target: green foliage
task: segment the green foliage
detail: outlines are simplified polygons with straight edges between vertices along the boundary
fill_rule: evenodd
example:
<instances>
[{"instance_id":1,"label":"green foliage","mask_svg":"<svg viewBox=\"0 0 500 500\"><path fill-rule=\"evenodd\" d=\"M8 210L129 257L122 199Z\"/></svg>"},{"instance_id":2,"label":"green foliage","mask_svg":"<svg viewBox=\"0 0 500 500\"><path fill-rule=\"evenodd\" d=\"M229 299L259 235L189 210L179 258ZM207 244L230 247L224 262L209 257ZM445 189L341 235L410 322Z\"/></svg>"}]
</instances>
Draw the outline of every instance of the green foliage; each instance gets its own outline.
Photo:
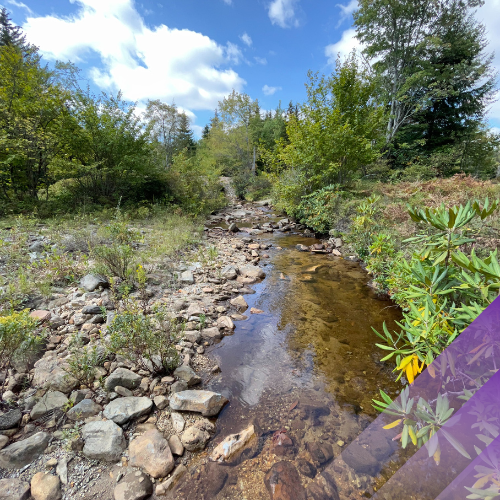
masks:
<instances>
[{"instance_id":1,"label":"green foliage","mask_svg":"<svg viewBox=\"0 0 500 500\"><path fill-rule=\"evenodd\" d=\"M39 331L38 323L35 319L30 317L29 310L17 311L10 311L6 313L0 313L0 371L3 372L9 368L12 361L15 357L19 361L25 361L33 353L37 352L41 346L45 338L44 333ZM3 393L3 384L0 389Z\"/></svg>"},{"instance_id":2,"label":"green foliage","mask_svg":"<svg viewBox=\"0 0 500 500\"><path fill-rule=\"evenodd\" d=\"M108 329L109 337L108 351L112 353L120 354L135 363L142 369L148 371L152 374L169 373L177 367L179 362L179 356L174 344L177 336L175 321L169 317L165 309L156 306L150 315L145 315L140 307L130 299L126 299L126 306L124 311L117 314Z\"/></svg>"}]
</instances>

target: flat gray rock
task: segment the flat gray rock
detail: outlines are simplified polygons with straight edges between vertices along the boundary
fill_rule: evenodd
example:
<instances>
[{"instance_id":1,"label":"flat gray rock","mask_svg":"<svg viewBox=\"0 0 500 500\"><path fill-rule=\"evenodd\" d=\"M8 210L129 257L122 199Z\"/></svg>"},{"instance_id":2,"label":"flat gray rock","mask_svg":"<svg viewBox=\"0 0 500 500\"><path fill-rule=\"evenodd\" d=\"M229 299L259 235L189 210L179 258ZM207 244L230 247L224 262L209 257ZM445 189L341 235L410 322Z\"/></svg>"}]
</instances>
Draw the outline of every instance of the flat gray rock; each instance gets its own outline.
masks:
<instances>
[{"instance_id":1,"label":"flat gray rock","mask_svg":"<svg viewBox=\"0 0 500 500\"><path fill-rule=\"evenodd\" d=\"M170 398L170 406L172 410L183 411L192 411L200 413L204 416L214 416L218 414L222 408L228 401L225 397L220 394L211 391L201 390L188 390L173 394Z\"/></svg>"},{"instance_id":2,"label":"flat gray rock","mask_svg":"<svg viewBox=\"0 0 500 500\"><path fill-rule=\"evenodd\" d=\"M44 415L49 412L55 409L59 409L65 406L69 401L67 397L61 392L57 391L52 391L45 394L35 405L30 414L31 420L36 420Z\"/></svg>"},{"instance_id":3,"label":"flat gray rock","mask_svg":"<svg viewBox=\"0 0 500 500\"><path fill-rule=\"evenodd\" d=\"M67 412L67 416L70 420L74 421L86 419L86 418L97 415L102 409L102 407L93 401L89 399L85 399L80 402L74 406Z\"/></svg>"},{"instance_id":4,"label":"flat gray rock","mask_svg":"<svg viewBox=\"0 0 500 500\"><path fill-rule=\"evenodd\" d=\"M17 478L10 478L6 479L0 479L0 500L28 500L30 497L30 484Z\"/></svg>"},{"instance_id":5,"label":"flat gray rock","mask_svg":"<svg viewBox=\"0 0 500 500\"><path fill-rule=\"evenodd\" d=\"M89 274L82 278L80 283L83 288L88 292L92 292L100 286L107 287L109 284L106 278L100 275Z\"/></svg>"},{"instance_id":6,"label":"flat gray rock","mask_svg":"<svg viewBox=\"0 0 500 500\"><path fill-rule=\"evenodd\" d=\"M0 451L0 468L9 469L19 469L29 464L41 455L47 446L50 440L50 435L44 432L40 432L25 439L12 444Z\"/></svg>"},{"instance_id":7,"label":"flat gray rock","mask_svg":"<svg viewBox=\"0 0 500 500\"><path fill-rule=\"evenodd\" d=\"M82 430L82 436L85 442L83 453L87 458L113 462L118 461L125 447L125 441L122 429L112 421L108 420L106 421L99 421L91 422L85 425Z\"/></svg>"},{"instance_id":8,"label":"flat gray rock","mask_svg":"<svg viewBox=\"0 0 500 500\"><path fill-rule=\"evenodd\" d=\"M0 415L0 430L12 429L17 427L22 418L22 413L20 409L15 409Z\"/></svg>"},{"instance_id":9,"label":"flat gray rock","mask_svg":"<svg viewBox=\"0 0 500 500\"><path fill-rule=\"evenodd\" d=\"M188 387L191 387L200 383L202 380L190 366L183 365L174 370L174 374L177 378L186 382Z\"/></svg>"},{"instance_id":10,"label":"flat gray rock","mask_svg":"<svg viewBox=\"0 0 500 500\"><path fill-rule=\"evenodd\" d=\"M115 389L116 386L121 386L126 388L132 390L136 389L140 385L142 378L137 374L125 368L119 367L109 375L104 384L106 391L111 392Z\"/></svg>"},{"instance_id":11,"label":"flat gray rock","mask_svg":"<svg viewBox=\"0 0 500 500\"><path fill-rule=\"evenodd\" d=\"M118 424L123 424L132 419L137 418L150 412L153 405L153 401L146 397L124 397L122 398L117 398L105 407L103 414L106 418Z\"/></svg>"}]
</instances>

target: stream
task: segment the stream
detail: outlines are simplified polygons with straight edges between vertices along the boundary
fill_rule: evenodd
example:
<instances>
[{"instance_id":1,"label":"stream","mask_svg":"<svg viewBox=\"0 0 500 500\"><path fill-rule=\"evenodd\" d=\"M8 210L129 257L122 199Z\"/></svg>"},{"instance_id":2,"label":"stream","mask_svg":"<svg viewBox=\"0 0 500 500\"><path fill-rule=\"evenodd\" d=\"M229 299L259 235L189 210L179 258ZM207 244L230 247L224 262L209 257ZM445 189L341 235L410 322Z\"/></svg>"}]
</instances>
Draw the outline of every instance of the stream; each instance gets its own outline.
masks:
<instances>
[{"instance_id":1,"label":"stream","mask_svg":"<svg viewBox=\"0 0 500 500\"><path fill-rule=\"evenodd\" d=\"M377 338L371 328L381 329L384 320L390 329L401 316L399 310L389 301L380 300L368 285L369 276L358 263L325 254L315 254L296 250L298 243L309 246L319 241L299 234L275 232L251 236L256 242L269 244L269 259L263 259L260 264L266 273L266 279L251 287L256 293L243 296L250 307L245 313L248 319L236 322L235 334L223 338L221 342L210 347L208 351L221 368L221 372L209 382L207 389L222 393L230 402L216 420L217 431L212 442L218 445L228 434L238 433L253 423L260 431L259 447L253 456L233 466L218 466L208 461L209 450L199 458L199 475L181 485L178 498L265 500L273 499L265 485L265 477L272 465L283 460L292 462L304 487L365 428L377 415L370 402L382 389L394 398L401 388L389 366L379 362L381 351L374 346ZM273 449L273 434L282 429L294 444L284 454ZM251 308L261 309L263 314L249 314ZM247 233L239 232L239 237L249 237Z\"/></svg>"}]
</instances>

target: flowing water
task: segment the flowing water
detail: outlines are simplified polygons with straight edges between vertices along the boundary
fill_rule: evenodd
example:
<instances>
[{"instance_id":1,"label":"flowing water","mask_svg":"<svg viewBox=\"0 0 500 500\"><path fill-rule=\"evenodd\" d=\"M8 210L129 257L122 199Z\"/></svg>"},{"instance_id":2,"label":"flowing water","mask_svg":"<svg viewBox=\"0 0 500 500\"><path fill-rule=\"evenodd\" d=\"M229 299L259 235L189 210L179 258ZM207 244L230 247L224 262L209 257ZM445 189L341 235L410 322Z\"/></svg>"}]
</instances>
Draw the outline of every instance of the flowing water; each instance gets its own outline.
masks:
<instances>
[{"instance_id":1,"label":"flowing water","mask_svg":"<svg viewBox=\"0 0 500 500\"><path fill-rule=\"evenodd\" d=\"M175 498L201 498L267 500L271 497L264 484L265 475L273 464L284 459L292 461L301 473L301 480L306 486L314 472L304 475L304 461L315 463L318 474L326 464L315 452L318 446L329 443L335 457L377 416L371 405L371 399L377 396L380 388L394 397L401 386L395 380L389 366L379 362L381 351L374 346L377 338L371 328L381 329L384 320L391 328L400 317L398 309L389 301L378 300L373 290L367 286L369 277L359 264L323 254L296 251L296 244L310 245L318 241L302 236L279 233L265 234L253 238L272 245L265 267L266 279L252 287L256 293L244 296L249 305L248 320L237 321L234 333L209 349L221 368L221 373L210 382L207 388L224 394L230 402L217 418L217 433L213 440L216 444L229 434L237 433L253 422L261 431L259 451L255 456L235 466L214 472L206 458L210 450L199 461L198 472L184 482L184 491ZM293 447L285 457L274 454L272 434L283 428L293 442ZM263 310L263 314L249 314L251 306Z\"/></svg>"}]
</instances>

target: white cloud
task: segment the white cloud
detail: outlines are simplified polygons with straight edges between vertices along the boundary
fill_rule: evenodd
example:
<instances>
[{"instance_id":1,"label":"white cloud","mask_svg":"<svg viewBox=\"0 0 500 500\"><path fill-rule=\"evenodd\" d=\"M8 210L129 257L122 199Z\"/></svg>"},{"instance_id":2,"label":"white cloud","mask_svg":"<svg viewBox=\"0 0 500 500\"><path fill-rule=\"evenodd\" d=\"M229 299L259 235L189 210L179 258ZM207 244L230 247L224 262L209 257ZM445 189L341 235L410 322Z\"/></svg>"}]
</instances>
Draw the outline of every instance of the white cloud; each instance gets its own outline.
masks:
<instances>
[{"instance_id":1,"label":"white cloud","mask_svg":"<svg viewBox=\"0 0 500 500\"><path fill-rule=\"evenodd\" d=\"M232 4L232 0L223 0L225 4L230 5Z\"/></svg>"},{"instance_id":2,"label":"white cloud","mask_svg":"<svg viewBox=\"0 0 500 500\"><path fill-rule=\"evenodd\" d=\"M339 21L337 25L337 27L346 19L357 9L358 5L358 0L350 0L350 1L347 5L339 4L335 5L340 8L341 12Z\"/></svg>"},{"instance_id":3,"label":"white cloud","mask_svg":"<svg viewBox=\"0 0 500 500\"><path fill-rule=\"evenodd\" d=\"M133 0L76 0L80 8L76 14L68 17L57 17L53 15L42 17L29 17L23 27L30 41L39 47L44 55L50 59L71 60L75 62L85 61L87 56L96 54L100 57L101 65L92 68L90 73L95 83L102 89L114 91L121 89L125 99L143 102L147 99L160 99L166 102L173 102L186 109L214 109L218 101L234 89L241 90L245 82L228 64L239 62L241 53L236 45L229 43L225 48L201 33L185 29L180 30L161 25L151 28L146 26L133 4Z\"/></svg>"},{"instance_id":4,"label":"white cloud","mask_svg":"<svg viewBox=\"0 0 500 500\"><path fill-rule=\"evenodd\" d=\"M255 60L257 64L266 65L267 65L267 59L265 58L263 58L256 56L255 55L254 60Z\"/></svg>"},{"instance_id":5,"label":"white cloud","mask_svg":"<svg viewBox=\"0 0 500 500\"><path fill-rule=\"evenodd\" d=\"M491 127L490 130L491 133L496 134L500 134L500 128L498 127Z\"/></svg>"},{"instance_id":6,"label":"white cloud","mask_svg":"<svg viewBox=\"0 0 500 500\"><path fill-rule=\"evenodd\" d=\"M268 11L269 17L272 23L272 24L276 24L283 28L296 27L300 24L296 18L296 14L295 7L299 0L274 0L269 4Z\"/></svg>"},{"instance_id":7,"label":"white cloud","mask_svg":"<svg viewBox=\"0 0 500 500\"><path fill-rule=\"evenodd\" d=\"M263 93L267 96L269 96L273 95L278 91L282 90L282 88L280 87L274 87L268 86L266 83L262 89Z\"/></svg>"},{"instance_id":8,"label":"white cloud","mask_svg":"<svg viewBox=\"0 0 500 500\"><path fill-rule=\"evenodd\" d=\"M15 0L6 0L9 5L12 5L19 8L25 9L29 14L33 13L33 12L30 7L23 3L24 2L19 2Z\"/></svg>"},{"instance_id":9,"label":"white cloud","mask_svg":"<svg viewBox=\"0 0 500 500\"><path fill-rule=\"evenodd\" d=\"M342 58L346 56L351 53L353 49L360 49L360 43L355 37L355 30L351 28L343 32L341 38L338 42L329 45L325 47L325 54L328 59L328 63L334 65L339 53Z\"/></svg>"},{"instance_id":10,"label":"white cloud","mask_svg":"<svg viewBox=\"0 0 500 500\"><path fill-rule=\"evenodd\" d=\"M246 45L250 47L252 44L252 40L250 36L245 32L244 34L240 36L240 38Z\"/></svg>"}]
</instances>

